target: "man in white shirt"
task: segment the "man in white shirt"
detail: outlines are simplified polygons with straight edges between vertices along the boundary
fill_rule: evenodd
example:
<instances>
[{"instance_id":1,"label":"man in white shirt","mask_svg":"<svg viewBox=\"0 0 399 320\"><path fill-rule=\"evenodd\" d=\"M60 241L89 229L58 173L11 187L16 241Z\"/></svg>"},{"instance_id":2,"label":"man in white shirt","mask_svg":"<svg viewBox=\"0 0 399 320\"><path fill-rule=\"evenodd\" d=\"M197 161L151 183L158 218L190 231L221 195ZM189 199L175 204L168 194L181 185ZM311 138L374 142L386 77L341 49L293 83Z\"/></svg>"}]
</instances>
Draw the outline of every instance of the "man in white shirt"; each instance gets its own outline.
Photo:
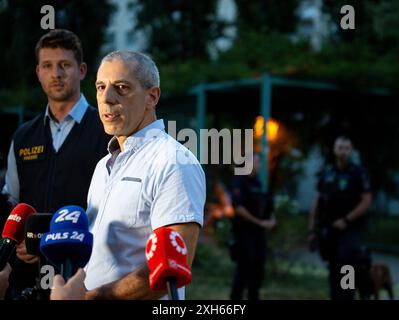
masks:
<instances>
[{"instance_id":1,"label":"man in white shirt","mask_svg":"<svg viewBox=\"0 0 399 320\"><path fill-rule=\"evenodd\" d=\"M85 269L87 276L85 282L87 290L86 299L158 299L165 295L165 292L153 292L149 287L148 276L149 272L145 256L145 246L148 238L153 230L167 225L181 234L188 248L188 266L192 264L200 228L203 223L203 213L205 198L205 176L200 164L192 153L165 132L163 121L156 118L155 108L160 96L160 85L158 69L150 58L140 53L125 51L118 51L109 54L103 59L97 73L96 89L100 117L106 133L115 136L108 145L109 154L98 163L93 176L89 190L87 211L94 239L92 255Z\"/></svg>"}]
</instances>

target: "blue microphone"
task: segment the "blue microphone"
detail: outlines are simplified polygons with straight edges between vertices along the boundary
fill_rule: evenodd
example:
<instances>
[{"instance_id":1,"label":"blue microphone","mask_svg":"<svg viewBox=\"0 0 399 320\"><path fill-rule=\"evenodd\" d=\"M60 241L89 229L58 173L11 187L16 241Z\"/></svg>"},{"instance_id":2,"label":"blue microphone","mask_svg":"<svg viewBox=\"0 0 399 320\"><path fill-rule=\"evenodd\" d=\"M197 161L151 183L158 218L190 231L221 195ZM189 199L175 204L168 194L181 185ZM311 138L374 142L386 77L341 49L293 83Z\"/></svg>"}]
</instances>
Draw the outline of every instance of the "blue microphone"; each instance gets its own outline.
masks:
<instances>
[{"instance_id":1,"label":"blue microphone","mask_svg":"<svg viewBox=\"0 0 399 320\"><path fill-rule=\"evenodd\" d=\"M40 250L45 257L53 264L61 270L61 274L66 281L76 272L78 268L83 268L89 260L91 255L93 242L93 236L88 230L88 217L84 209L79 206L66 206L59 209L53 216L50 223L50 231L42 235L40 242Z\"/></svg>"}]
</instances>

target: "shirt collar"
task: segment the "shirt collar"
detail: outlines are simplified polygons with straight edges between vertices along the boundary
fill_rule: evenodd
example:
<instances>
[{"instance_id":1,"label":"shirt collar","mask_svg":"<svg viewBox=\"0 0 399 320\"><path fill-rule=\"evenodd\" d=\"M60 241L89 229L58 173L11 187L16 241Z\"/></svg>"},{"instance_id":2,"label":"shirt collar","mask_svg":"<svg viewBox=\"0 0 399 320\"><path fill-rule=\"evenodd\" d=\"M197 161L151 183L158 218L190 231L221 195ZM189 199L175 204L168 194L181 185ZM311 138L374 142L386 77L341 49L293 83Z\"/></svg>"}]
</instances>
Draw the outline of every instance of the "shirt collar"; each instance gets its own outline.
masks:
<instances>
[{"instance_id":1,"label":"shirt collar","mask_svg":"<svg viewBox=\"0 0 399 320\"><path fill-rule=\"evenodd\" d=\"M155 138L159 136L159 134L165 130L163 119L159 119L151 123L137 132L127 138L124 144L124 150L127 151L133 150L135 151L148 141ZM119 150L120 148L116 137L114 136L110 141L108 145L108 151L112 154Z\"/></svg>"},{"instance_id":2,"label":"shirt collar","mask_svg":"<svg viewBox=\"0 0 399 320\"><path fill-rule=\"evenodd\" d=\"M336 170L334 171L340 172L344 172L350 170L354 164L351 159L346 166L342 169L339 168L336 162L334 162L333 167Z\"/></svg>"},{"instance_id":3,"label":"shirt collar","mask_svg":"<svg viewBox=\"0 0 399 320\"><path fill-rule=\"evenodd\" d=\"M88 103L86 99L83 94L81 94L80 98L77 102L73 107L65 118L65 119L70 118L71 118L79 124L82 120L84 115L88 107ZM48 104L45 111L44 122L45 124L47 118L51 120L51 119L49 111L49 107Z\"/></svg>"}]
</instances>

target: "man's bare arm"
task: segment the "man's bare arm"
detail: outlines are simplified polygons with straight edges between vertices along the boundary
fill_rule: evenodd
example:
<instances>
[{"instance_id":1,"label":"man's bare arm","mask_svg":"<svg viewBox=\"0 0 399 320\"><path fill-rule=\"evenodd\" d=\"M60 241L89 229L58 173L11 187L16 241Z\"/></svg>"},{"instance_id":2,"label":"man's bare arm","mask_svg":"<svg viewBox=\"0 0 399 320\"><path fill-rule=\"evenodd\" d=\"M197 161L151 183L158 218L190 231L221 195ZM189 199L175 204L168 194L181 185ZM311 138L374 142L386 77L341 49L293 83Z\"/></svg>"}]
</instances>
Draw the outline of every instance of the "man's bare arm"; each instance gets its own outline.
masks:
<instances>
[{"instance_id":1,"label":"man's bare arm","mask_svg":"<svg viewBox=\"0 0 399 320\"><path fill-rule=\"evenodd\" d=\"M144 299L142 300L158 299L168 293L165 291L152 291L149 286L149 282L148 278L149 274L149 269L146 263L121 279L93 290L86 292L86 299L92 299L111 300L116 299L120 300L125 299ZM179 233L183 238L187 247L188 253L187 264L191 267L194 259L196 246L197 244L199 233L199 225L193 222L192 223L178 224L168 226Z\"/></svg>"},{"instance_id":2,"label":"man's bare arm","mask_svg":"<svg viewBox=\"0 0 399 320\"><path fill-rule=\"evenodd\" d=\"M311 231L314 231L318 217L319 207L318 209L319 198L320 196L318 192L317 192L313 203L310 211L308 228L310 232Z\"/></svg>"},{"instance_id":3,"label":"man's bare arm","mask_svg":"<svg viewBox=\"0 0 399 320\"><path fill-rule=\"evenodd\" d=\"M241 206L237 206L236 208L235 206L235 213L246 220L256 225L260 225L259 226L262 224L262 220L251 214L245 207Z\"/></svg>"},{"instance_id":4,"label":"man's bare arm","mask_svg":"<svg viewBox=\"0 0 399 320\"><path fill-rule=\"evenodd\" d=\"M277 222L274 216L273 216L269 219L260 219L255 216L248 211L245 207L241 206L237 206L235 209L235 213L248 221L261 227L269 231L273 229L276 226Z\"/></svg>"},{"instance_id":5,"label":"man's bare arm","mask_svg":"<svg viewBox=\"0 0 399 320\"><path fill-rule=\"evenodd\" d=\"M359 203L346 217L349 221L353 221L357 219L363 215L369 208L371 206L372 200L372 195L370 192L366 192L361 194L361 199Z\"/></svg>"}]
</instances>

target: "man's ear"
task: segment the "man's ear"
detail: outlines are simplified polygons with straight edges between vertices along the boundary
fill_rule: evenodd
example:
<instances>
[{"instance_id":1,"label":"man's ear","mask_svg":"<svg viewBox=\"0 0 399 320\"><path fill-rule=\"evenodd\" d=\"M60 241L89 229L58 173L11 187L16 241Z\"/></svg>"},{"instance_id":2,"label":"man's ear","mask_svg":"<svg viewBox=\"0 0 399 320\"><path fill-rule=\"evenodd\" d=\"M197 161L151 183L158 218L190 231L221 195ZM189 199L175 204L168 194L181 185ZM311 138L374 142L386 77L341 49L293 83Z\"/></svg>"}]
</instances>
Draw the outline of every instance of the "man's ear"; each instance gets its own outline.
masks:
<instances>
[{"instance_id":1,"label":"man's ear","mask_svg":"<svg viewBox=\"0 0 399 320\"><path fill-rule=\"evenodd\" d=\"M39 65L36 65L36 69L34 70L36 70L36 74L39 81L40 81L39 70L40 66L39 68Z\"/></svg>"},{"instance_id":2,"label":"man's ear","mask_svg":"<svg viewBox=\"0 0 399 320\"><path fill-rule=\"evenodd\" d=\"M87 64L83 62L79 67L80 75L80 80L83 80L85 78L87 71Z\"/></svg>"},{"instance_id":3,"label":"man's ear","mask_svg":"<svg viewBox=\"0 0 399 320\"><path fill-rule=\"evenodd\" d=\"M159 87L153 87L147 90L146 104L148 108L153 109L154 109L158 102L160 97L161 92Z\"/></svg>"}]
</instances>

